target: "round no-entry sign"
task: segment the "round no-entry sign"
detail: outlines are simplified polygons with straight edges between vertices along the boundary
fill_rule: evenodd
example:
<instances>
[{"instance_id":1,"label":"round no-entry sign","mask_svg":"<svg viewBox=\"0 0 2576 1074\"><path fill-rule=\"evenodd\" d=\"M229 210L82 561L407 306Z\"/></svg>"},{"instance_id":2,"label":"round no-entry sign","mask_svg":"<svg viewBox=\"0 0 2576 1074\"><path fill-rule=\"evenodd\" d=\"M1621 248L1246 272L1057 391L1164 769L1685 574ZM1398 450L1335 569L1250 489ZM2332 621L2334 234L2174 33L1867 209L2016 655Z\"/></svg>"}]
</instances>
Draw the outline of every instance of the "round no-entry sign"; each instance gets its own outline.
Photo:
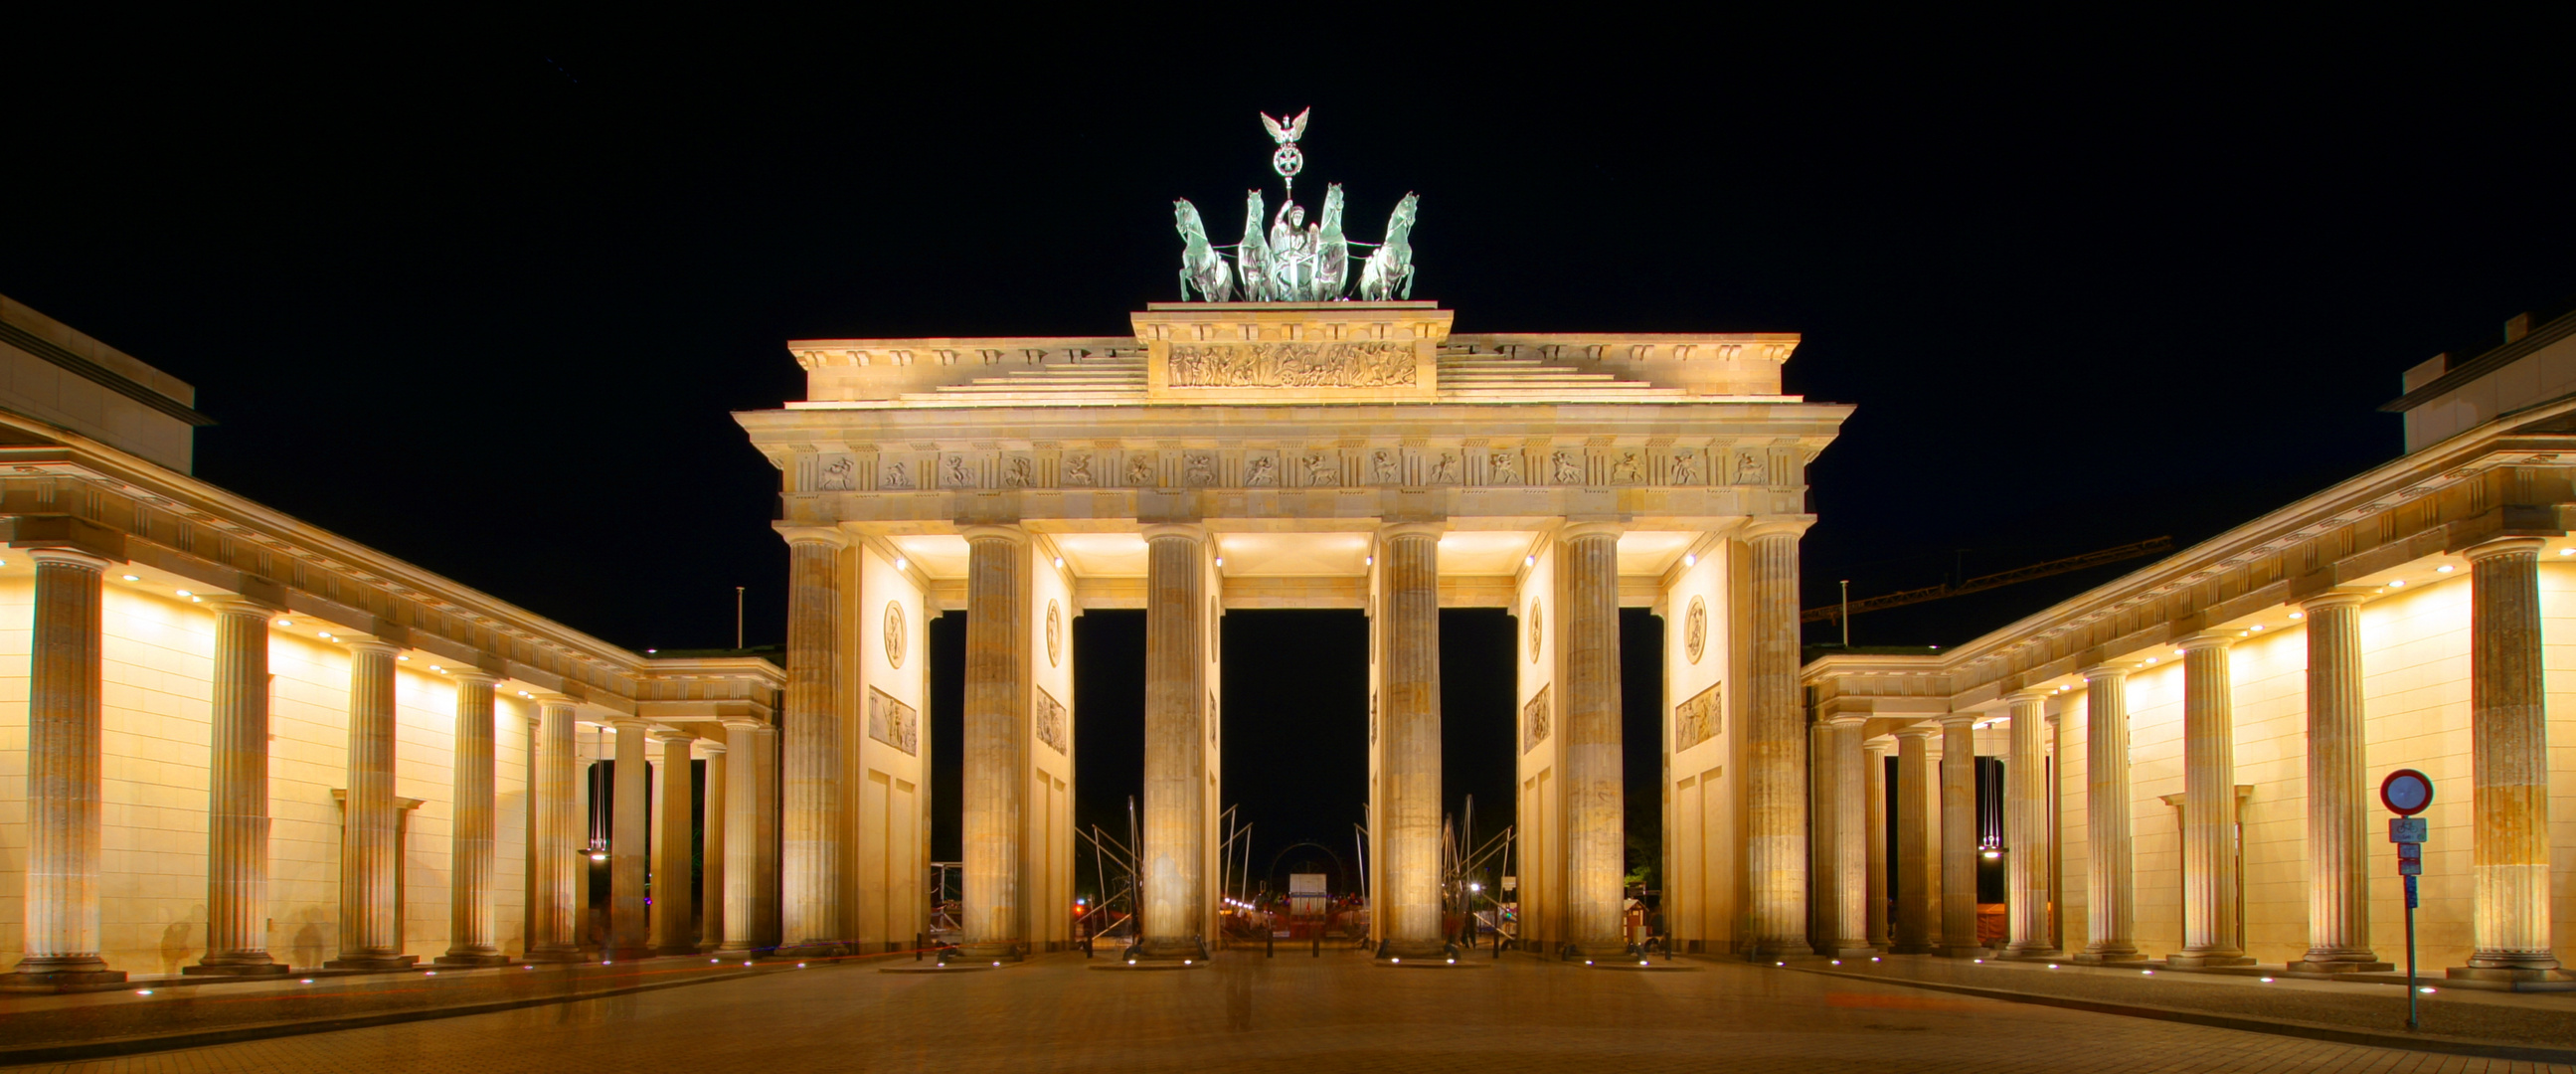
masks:
<instances>
[{"instance_id":1,"label":"round no-entry sign","mask_svg":"<svg viewBox=\"0 0 2576 1074\"><path fill-rule=\"evenodd\" d=\"M2390 773L2384 780L2380 792L2383 803L2389 810L2401 816L2412 816L2426 809L2433 799L2433 785L2427 776L2413 769L2400 769Z\"/></svg>"}]
</instances>

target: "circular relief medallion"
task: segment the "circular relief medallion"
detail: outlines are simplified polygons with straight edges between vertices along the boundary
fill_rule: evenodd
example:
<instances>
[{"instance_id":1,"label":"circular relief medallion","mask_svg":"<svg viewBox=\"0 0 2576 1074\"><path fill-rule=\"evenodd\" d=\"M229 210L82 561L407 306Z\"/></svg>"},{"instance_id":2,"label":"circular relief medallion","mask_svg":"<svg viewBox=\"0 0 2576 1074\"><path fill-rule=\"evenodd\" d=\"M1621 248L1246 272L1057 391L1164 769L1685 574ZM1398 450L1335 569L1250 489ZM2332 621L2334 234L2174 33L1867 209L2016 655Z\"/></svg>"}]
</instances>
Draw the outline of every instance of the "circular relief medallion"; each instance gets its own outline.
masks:
<instances>
[{"instance_id":1,"label":"circular relief medallion","mask_svg":"<svg viewBox=\"0 0 2576 1074\"><path fill-rule=\"evenodd\" d=\"M1703 598L1695 594L1689 605L1685 622L1685 642L1688 661L1694 665L1701 660L1705 646L1707 631L1707 614Z\"/></svg>"},{"instance_id":2,"label":"circular relief medallion","mask_svg":"<svg viewBox=\"0 0 2576 1074\"><path fill-rule=\"evenodd\" d=\"M1541 605L1535 597L1530 603L1527 617L1529 624L1529 639L1530 659L1534 664L1539 658L1544 635Z\"/></svg>"},{"instance_id":3,"label":"circular relief medallion","mask_svg":"<svg viewBox=\"0 0 2576 1074\"><path fill-rule=\"evenodd\" d=\"M1051 598L1048 605L1044 625L1047 654L1051 667L1060 665L1062 630L1059 602Z\"/></svg>"},{"instance_id":4,"label":"circular relief medallion","mask_svg":"<svg viewBox=\"0 0 2576 1074\"><path fill-rule=\"evenodd\" d=\"M884 612L883 631L886 657L891 667L899 670L903 665L908 645L906 623L901 604L897 601L889 601Z\"/></svg>"}]
</instances>

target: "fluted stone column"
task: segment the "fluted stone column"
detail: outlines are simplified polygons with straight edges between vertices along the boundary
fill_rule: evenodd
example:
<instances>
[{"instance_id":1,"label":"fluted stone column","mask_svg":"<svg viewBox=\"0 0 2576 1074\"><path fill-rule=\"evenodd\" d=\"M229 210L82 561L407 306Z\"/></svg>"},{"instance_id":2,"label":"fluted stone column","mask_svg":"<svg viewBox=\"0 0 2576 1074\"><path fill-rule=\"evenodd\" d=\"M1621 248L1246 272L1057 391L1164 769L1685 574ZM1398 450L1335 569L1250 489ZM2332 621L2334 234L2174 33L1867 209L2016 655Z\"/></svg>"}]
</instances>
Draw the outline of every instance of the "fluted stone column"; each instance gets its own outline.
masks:
<instances>
[{"instance_id":1,"label":"fluted stone column","mask_svg":"<svg viewBox=\"0 0 2576 1074\"><path fill-rule=\"evenodd\" d=\"M1885 772L1888 743L1872 741L1862 745L1864 779L1866 846L1866 924L1869 947L1884 951L1890 946L1886 830L1887 789Z\"/></svg>"},{"instance_id":2,"label":"fluted stone column","mask_svg":"<svg viewBox=\"0 0 2576 1074\"><path fill-rule=\"evenodd\" d=\"M2550 785L2537 568L2540 539L2504 537L2466 550L2472 568L2471 625L2471 704L2473 767L2473 951L2468 966L2450 969L2452 977L2531 981L2568 979L2553 951L2549 799Z\"/></svg>"},{"instance_id":3,"label":"fluted stone column","mask_svg":"<svg viewBox=\"0 0 2576 1074\"><path fill-rule=\"evenodd\" d=\"M279 975L289 969L267 953L269 856L268 724L269 720L268 626L271 609L249 601L222 598L210 604L217 618L213 663L207 877L207 952L198 964L181 968L189 975Z\"/></svg>"},{"instance_id":4,"label":"fluted stone column","mask_svg":"<svg viewBox=\"0 0 2576 1074\"><path fill-rule=\"evenodd\" d=\"M981 526L967 529L969 544L962 770L963 814L963 953L976 959L1023 958L1027 950L1025 813L1028 790L1029 661L1027 533L1017 527ZM1162 928L1149 906L1145 928Z\"/></svg>"},{"instance_id":5,"label":"fluted stone column","mask_svg":"<svg viewBox=\"0 0 2576 1074\"><path fill-rule=\"evenodd\" d=\"M67 550L37 549L28 703L27 793L28 845L26 861L22 958L12 973L0 977L0 991L44 992L114 987L127 979L123 971L109 970L100 955L99 875L102 856L101 588L105 559Z\"/></svg>"},{"instance_id":6,"label":"fluted stone column","mask_svg":"<svg viewBox=\"0 0 2576 1074\"><path fill-rule=\"evenodd\" d=\"M1440 844L1442 776L1438 638L1437 545L1442 526L1426 522L1387 526L1380 534L1384 660L1381 678L1380 810L1373 835L1383 857L1384 910L1380 956L1426 956L1443 951ZM1566 925L1571 935L1583 936L1585 905L1573 787L1568 785L1564 846L1567 857ZM1567 781L1582 778L1573 772L1573 691L1568 689L1565 726L1559 733L1568 735Z\"/></svg>"},{"instance_id":7,"label":"fluted stone column","mask_svg":"<svg viewBox=\"0 0 2576 1074\"><path fill-rule=\"evenodd\" d=\"M754 734L755 755L751 772L755 786L755 852L757 864L753 872L753 936L756 946L773 950L783 943L781 816L781 784L780 731L774 726L763 725Z\"/></svg>"},{"instance_id":8,"label":"fluted stone column","mask_svg":"<svg viewBox=\"0 0 2576 1074\"><path fill-rule=\"evenodd\" d=\"M1868 938L1868 851L1865 756L1862 747L1866 719L1852 714L1833 718L1828 726L1830 785L1817 831L1829 841L1822 856L1829 896L1826 953L1837 957L1866 957L1875 952Z\"/></svg>"},{"instance_id":9,"label":"fluted stone column","mask_svg":"<svg viewBox=\"0 0 2576 1074\"><path fill-rule=\"evenodd\" d=\"M697 950L710 951L724 947L728 897L730 784L727 760L731 748L722 741L699 742L699 749L707 755L700 857L701 881L696 900L699 918Z\"/></svg>"},{"instance_id":10,"label":"fluted stone column","mask_svg":"<svg viewBox=\"0 0 2576 1074\"><path fill-rule=\"evenodd\" d=\"M725 852L721 952L749 952L759 945L757 900L760 892L761 842L759 811L758 737L764 725L751 719L725 720L728 746L722 761L727 771L724 802ZM710 802L716 800L710 787Z\"/></svg>"},{"instance_id":11,"label":"fluted stone column","mask_svg":"<svg viewBox=\"0 0 2576 1074\"><path fill-rule=\"evenodd\" d=\"M1938 910L1929 897L1934 864L1929 853L1932 843L1932 819L1925 807L1933 772L1927 757L1934 727L1918 724L1896 730L1898 765L1898 869L1896 879L1896 908L1892 952L1903 954L1931 952L1931 932Z\"/></svg>"},{"instance_id":12,"label":"fluted stone column","mask_svg":"<svg viewBox=\"0 0 2576 1074\"><path fill-rule=\"evenodd\" d=\"M2364 690L2359 608L2366 594L2355 591L2330 592L2304 602L2308 656L2307 703L2308 848L2311 882L2309 897L2309 950L2290 968L2316 972L2386 971L2394 965L2377 959L2371 947L2367 858L2373 846L2366 829L2374 813L2365 761Z\"/></svg>"},{"instance_id":13,"label":"fluted stone column","mask_svg":"<svg viewBox=\"0 0 2576 1074\"><path fill-rule=\"evenodd\" d=\"M612 959L642 958L650 954L649 920L647 899L648 857L650 838L650 766L646 750L650 725L639 719L618 716L609 722L616 735L611 804L609 933L605 957Z\"/></svg>"},{"instance_id":14,"label":"fluted stone column","mask_svg":"<svg viewBox=\"0 0 2576 1074\"><path fill-rule=\"evenodd\" d=\"M1925 776L1919 804L1925 819L1925 880L1922 901L1925 908L1927 953L1937 953L1943 949L1944 873L1943 741L1936 721L1925 726L1931 730L1924 749Z\"/></svg>"},{"instance_id":15,"label":"fluted stone column","mask_svg":"<svg viewBox=\"0 0 2576 1074\"><path fill-rule=\"evenodd\" d=\"M651 822L656 827L651 841L650 930L653 955L681 955L697 953L697 939L693 918L696 882L692 865L697 845L691 822L695 796L691 747L695 736L678 730L656 729L650 736L660 752Z\"/></svg>"},{"instance_id":16,"label":"fluted stone column","mask_svg":"<svg viewBox=\"0 0 2576 1074\"><path fill-rule=\"evenodd\" d=\"M573 699L562 695L548 694L537 696L537 749L531 760L533 875L532 927L525 957L530 962L562 962L580 959L583 938L578 915L580 900L577 886L583 873L585 841L579 807L577 731Z\"/></svg>"},{"instance_id":17,"label":"fluted stone column","mask_svg":"<svg viewBox=\"0 0 2576 1074\"><path fill-rule=\"evenodd\" d=\"M2141 960L2134 938L2135 919L2129 740L2125 687L2129 664L2104 664L2085 670L2087 719L2088 891L2087 943L2072 961L2099 964Z\"/></svg>"},{"instance_id":18,"label":"fluted stone column","mask_svg":"<svg viewBox=\"0 0 2576 1074\"><path fill-rule=\"evenodd\" d=\"M1582 956L1623 954L1627 945L1624 923L1625 836L1622 714L1617 553L1619 526L1589 521L1565 528L1559 560L1566 577L1562 611L1564 648L1561 764L1563 773L1566 923L1568 939ZM1428 568L1420 575L1428 617L1436 617L1436 577ZM1434 724L1436 728L1436 629L1431 633ZM1438 754L1436 734L1431 741L1435 771ZM1423 541L1426 548L1437 544L1433 536Z\"/></svg>"},{"instance_id":19,"label":"fluted stone column","mask_svg":"<svg viewBox=\"0 0 2576 1074\"><path fill-rule=\"evenodd\" d=\"M456 685L456 719L454 735L454 821L451 845L451 945L436 961L451 965L494 965L505 961L495 935L492 900L495 863L496 755L495 689L498 677L478 671L451 672Z\"/></svg>"},{"instance_id":20,"label":"fluted stone column","mask_svg":"<svg viewBox=\"0 0 2576 1074\"><path fill-rule=\"evenodd\" d=\"M2243 954L2237 910L2238 875L2235 843L2238 814L2233 768L2233 729L2229 650L2232 634L2211 631L2185 640L2184 710L2185 796L2183 808L2184 950L2167 960L2177 966L2241 965L2253 962Z\"/></svg>"},{"instance_id":21,"label":"fluted stone column","mask_svg":"<svg viewBox=\"0 0 2576 1074\"><path fill-rule=\"evenodd\" d=\"M1206 958L1204 918L1208 904L1206 738L1206 530L1194 524L1158 524L1145 527L1148 552L1143 808L1143 934L1135 953L1146 957Z\"/></svg>"},{"instance_id":22,"label":"fluted stone column","mask_svg":"<svg viewBox=\"0 0 2576 1074\"><path fill-rule=\"evenodd\" d=\"M378 640L349 641L351 671L346 793L342 839L340 957L325 963L332 968L391 969L411 965L417 958L403 953L402 925L397 916L396 870L401 852L395 790L396 721L395 706L395 666L398 647Z\"/></svg>"},{"instance_id":23,"label":"fluted stone column","mask_svg":"<svg viewBox=\"0 0 2576 1074\"><path fill-rule=\"evenodd\" d=\"M2048 822L2049 803L2044 706L2048 691L2026 690L2011 694L2005 797L2008 943L2006 953L2018 957L2046 957L2056 953L2048 928L2050 840Z\"/></svg>"},{"instance_id":24,"label":"fluted stone column","mask_svg":"<svg viewBox=\"0 0 2576 1074\"><path fill-rule=\"evenodd\" d=\"M1942 953L1950 957L1977 957L1985 952L1978 939L1977 869L1978 849L1974 713L1954 713L1942 718L1941 815Z\"/></svg>"},{"instance_id":25,"label":"fluted stone column","mask_svg":"<svg viewBox=\"0 0 2576 1074\"><path fill-rule=\"evenodd\" d=\"M833 530L797 530L790 534L791 571L784 734L782 914L783 943L796 953L822 955L841 951L842 728L838 702L842 591L838 564L845 541Z\"/></svg>"},{"instance_id":26,"label":"fluted stone column","mask_svg":"<svg viewBox=\"0 0 2576 1074\"><path fill-rule=\"evenodd\" d=\"M1801 663L1798 540L1808 524L1805 520L1765 519L1750 524L1743 533L1751 564L1750 653L1746 699L1745 744L1749 917L1748 952L1757 959L1805 949L1808 877L1806 762L1806 720L1798 671Z\"/></svg>"}]
</instances>

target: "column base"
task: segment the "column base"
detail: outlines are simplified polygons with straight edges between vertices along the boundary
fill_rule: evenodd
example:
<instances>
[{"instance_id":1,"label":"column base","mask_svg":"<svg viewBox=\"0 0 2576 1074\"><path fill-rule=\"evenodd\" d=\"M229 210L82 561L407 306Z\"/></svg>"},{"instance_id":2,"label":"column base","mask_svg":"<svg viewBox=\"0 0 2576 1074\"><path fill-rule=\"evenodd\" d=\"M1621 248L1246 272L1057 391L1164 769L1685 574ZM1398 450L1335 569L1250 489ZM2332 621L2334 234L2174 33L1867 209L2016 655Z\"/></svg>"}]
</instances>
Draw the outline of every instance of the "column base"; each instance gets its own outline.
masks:
<instances>
[{"instance_id":1,"label":"column base","mask_svg":"<svg viewBox=\"0 0 2576 1074\"><path fill-rule=\"evenodd\" d=\"M2016 961L2066 961L2065 952L2060 948L2041 946L2031 947L2008 947L1998 957L2003 960Z\"/></svg>"},{"instance_id":2,"label":"column base","mask_svg":"<svg viewBox=\"0 0 2576 1074\"><path fill-rule=\"evenodd\" d=\"M1762 962L1811 957L1814 950L1802 939L1794 940L1772 939L1755 941L1741 949L1742 956L1748 961Z\"/></svg>"},{"instance_id":3,"label":"column base","mask_svg":"<svg viewBox=\"0 0 2576 1074\"><path fill-rule=\"evenodd\" d=\"M1926 942L1922 943L1899 943L1891 946L1887 953L1905 955L1928 954L1937 953L1940 949L1937 944Z\"/></svg>"},{"instance_id":4,"label":"column base","mask_svg":"<svg viewBox=\"0 0 2576 1074\"><path fill-rule=\"evenodd\" d=\"M392 971L409 969L418 962L417 956L409 955L380 954L376 955L355 955L326 961L323 968L368 971Z\"/></svg>"},{"instance_id":5,"label":"column base","mask_svg":"<svg viewBox=\"0 0 2576 1074\"><path fill-rule=\"evenodd\" d=\"M180 967L182 976L220 976L243 977L284 976L291 972L291 966L266 959L262 955L263 961L208 962Z\"/></svg>"},{"instance_id":6,"label":"column base","mask_svg":"<svg viewBox=\"0 0 2576 1074\"><path fill-rule=\"evenodd\" d=\"M2465 982L2480 982L2505 985L2554 984L2576 981L2576 975L2562 968L2512 967L2487 967L2470 966L2448 968L2444 975L2449 980Z\"/></svg>"},{"instance_id":7,"label":"column base","mask_svg":"<svg viewBox=\"0 0 2576 1074\"><path fill-rule=\"evenodd\" d=\"M0 993L39 994L101 991L122 988L127 982L127 972L108 969L102 958L89 956L74 958L29 958L22 960L13 972L0 975Z\"/></svg>"},{"instance_id":8,"label":"column base","mask_svg":"<svg viewBox=\"0 0 2576 1074\"><path fill-rule=\"evenodd\" d=\"M517 961L530 964L563 964L590 960L588 953L576 948L541 948L526 952Z\"/></svg>"},{"instance_id":9,"label":"column base","mask_svg":"<svg viewBox=\"0 0 2576 1074\"><path fill-rule=\"evenodd\" d=\"M2182 969L2217 967L2250 966L2257 964L2255 959L2240 954L2222 953L2180 953L2167 956L2165 963L2168 967Z\"/></svg>"},{"instance_id":10,"label":"column base","mask_svg":"<svg viewBox=\"0 0 2576 1074\"><path fill-rule=\"evenodd\" d=\"M2080 952L2069 957L2066 961L2082 965L2123 965L2146 962L2146 955L2133 948L2122 950L2117 949Z\"/></svg>"},{"instance_id":11,"label":"column base","mask_svg":"<svg viewBox=\"0 0 2576 1074\"><path fill-rule=\"evenodd\" d=\"M506 964L512 961L501 953L480 951L462 952L452 951L434 958L433 964L444 966L473 967L496 966Z\"/></svg>"},{"instance_id":12,"label":"column base","mask_svg":"<svg viewBox=\"0 0 2576 1074\"><path fill-rule=\"evenodd\" d=\"M953 958L968 961L1022 961L1028 956L1028 945L1019 941L993 940L989 941L970 941L959 944ZM1202 958L1203 946L1192 950L1189 954L1174 953L1168 956L1174 958Z\"/></svg>"},{"instance_id":13,"label":"column base","mask_svg":"<svg viewBox=\"0 0 2576 1074\"><path fill-rule=\"evenodd\" d=\"M2369 960L2365 957L2361 960L2345 960L2341 959L2329 961L2303 960L2289 962L2285 968L2287 972L2296 973L2336 974L2349 973L2377 973L2394 972L2395 966L2389 962Z\"/></svg>"},{"instance_id":14,"label":"column base","mask_svg":"<svg viewBox=\"0 0 2576 1074\"><path fill-rule=\"evenodd\" d=\"M659 957L693 956L705 953L697 943L689 942L680 944L656 945L649 950L652 956Z\"/></svg>"},{"instance_id":15,"label":"column base","mask_svg":"<svg viewBox=\"0 0 2576 1074\"><path fill-rule=\"evenodd\" d=\"M1940 957L1958 959L1976 959L1988 957L1992 953L1987 947L1981 946L1947 946L1936 949L1933 953Z\"/></svg>"},{"instance_id":16,"label":"column base","mask_svg":"<svg viewBox=\"0 0 2576 1074\"><path fill-rule=\"evenodd\" d=\"M1830 949L1822 953L1829 959L1848 960L1865 960L1882 955L1882 950L1868 946L1855 946Z\"/></svg>"}]
</instances>

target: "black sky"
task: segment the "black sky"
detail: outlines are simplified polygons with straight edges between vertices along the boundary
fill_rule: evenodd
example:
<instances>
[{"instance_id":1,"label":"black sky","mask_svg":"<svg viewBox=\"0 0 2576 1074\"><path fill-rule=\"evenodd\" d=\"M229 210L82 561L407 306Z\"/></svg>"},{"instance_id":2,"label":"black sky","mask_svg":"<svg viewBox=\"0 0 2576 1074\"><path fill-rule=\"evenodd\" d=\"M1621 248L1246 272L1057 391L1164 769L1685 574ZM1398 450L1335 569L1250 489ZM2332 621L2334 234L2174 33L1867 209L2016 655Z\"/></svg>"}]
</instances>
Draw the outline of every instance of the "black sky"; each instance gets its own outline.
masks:
<instances>
[{"instance_id":1,"label":"black sky","mask_svg":"<svg viewBox=\"0 0 2576 1074\"><path fill-rule=\"evenodd\" d=\"M617 642L643 648L727 645L734 585L748 585L752 644L783 635L785 551L769 530L777 479L727 416L797 396L801 376L779 343L792 337L1118 333L1141 302L1175 298L1169 199L1186 195L1227 229L1244 188L1272 184L1255 112L1312 107L1307 183L1342 182L1363 238L1406 190L1423 194L1417 296L1442 300L1469 331L1799 330L1788 390L1860 409L1811 473L1818 523L1804 545L1811 605L1848 577L1861 596L2167 534L2186 544L2395 455L2398 372L2492 335L2506 316L2576 295L2563 22L2520 15L2471 24L2404 14L2309 22L1936 14L1909 24L1790 26L1680 14L1582 25L1356 8L1231 27L966 11L954 25L898 24L867 7L838 22L619 25L533 17L506 25L274 23L227 12L196 25L17 20L6 65L0 290L196 384L217 425L199 436L201 477ZM1356 627L1321 613L1228 622L1228 780L1259 824L1346 840L1359 769L1261 775L1273 752L1353 753ZM1105 760L1134 741L1102 716L1135 705L1132 616L1083 617L1084 816L1107 823L1134 779ZM1952 645L2118 574L2125 566L1857 619L1857 643ZM1447 615L1452 770L1507 765L1456 728L1510 717L1470 681L1497 627ZM1452 776L1487 811L1509 778Z\"/></svg>"}]
</instances>

